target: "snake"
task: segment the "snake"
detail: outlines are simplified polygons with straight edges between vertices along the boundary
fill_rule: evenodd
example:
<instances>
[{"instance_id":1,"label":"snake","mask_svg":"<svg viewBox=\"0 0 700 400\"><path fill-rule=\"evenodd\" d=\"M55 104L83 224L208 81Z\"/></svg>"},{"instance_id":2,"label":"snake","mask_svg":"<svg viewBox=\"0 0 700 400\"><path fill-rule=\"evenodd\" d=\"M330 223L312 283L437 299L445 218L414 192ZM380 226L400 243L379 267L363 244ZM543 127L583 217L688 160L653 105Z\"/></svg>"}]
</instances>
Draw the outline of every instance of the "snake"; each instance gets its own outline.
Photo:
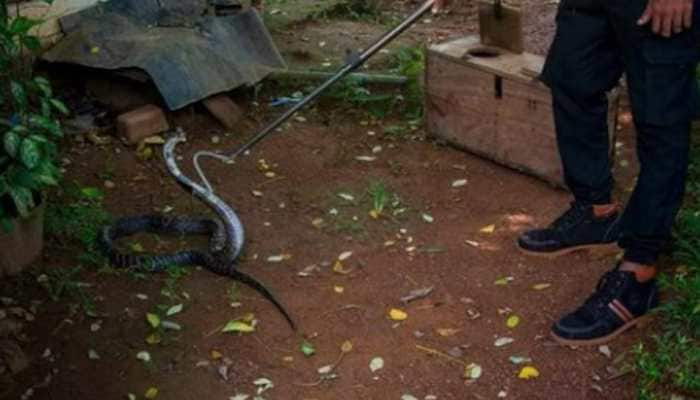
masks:
<instances>
[{"instance_id":1,"label":"snake","mask_svg":"<svg viewBox=\"0 0 700 400\"><path fill-rule=\"evenodd\" d=\"M251 287L271 302L283 316L293 330L296 330L296 324L284 307L271 292L257 279L237 269L236 262L243 248L245 235L242 223L234 210L210 189L209 185L203 186L188 178L180 169L176 162L175 149L178 144L186 141L185 133L181 130L168 138L163 146L163 156L168 171L180 187L205 204L215 215L217 219L189 216L143 215L122 217L103 227L98 238L99 247L113 266L119 268L130 268L150 272L161 272L173 266L199 265L216 274L230 278ZM131 254L119 252L113 243L120 238L134 235L142 232L173 235L205 235L209 237L208 250L183 250L169 254L149 255Z\"/></svg>"}]
</instances>

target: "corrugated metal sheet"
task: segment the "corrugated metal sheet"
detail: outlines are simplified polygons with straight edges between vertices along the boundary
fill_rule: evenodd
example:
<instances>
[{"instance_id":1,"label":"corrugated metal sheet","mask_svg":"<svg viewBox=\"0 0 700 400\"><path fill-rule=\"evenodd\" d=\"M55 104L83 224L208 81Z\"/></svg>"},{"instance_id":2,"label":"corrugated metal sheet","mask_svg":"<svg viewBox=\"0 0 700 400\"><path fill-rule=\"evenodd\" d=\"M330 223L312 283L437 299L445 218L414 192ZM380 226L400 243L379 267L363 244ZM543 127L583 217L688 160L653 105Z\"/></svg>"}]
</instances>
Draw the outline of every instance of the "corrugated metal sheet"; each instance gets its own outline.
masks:
<instances>
[{"instance_id":1,"label":"corrugated metal sheet","mask_svg":"<svg viewBox=\"0 0 700 400\"><path fill-rule=\"evenodd\" d=\"M243 85L257 83L273 69L286 68L284 61L255 10L250 9L232 16L201 15L206 12L206 3L201 0L113 0L60 19L66 36L43 56L47 61L70 63L111 70L137 68L144 70L155 83L170 109L175 110L214 94L230 90Z\"/></svg>"}]
</instances>

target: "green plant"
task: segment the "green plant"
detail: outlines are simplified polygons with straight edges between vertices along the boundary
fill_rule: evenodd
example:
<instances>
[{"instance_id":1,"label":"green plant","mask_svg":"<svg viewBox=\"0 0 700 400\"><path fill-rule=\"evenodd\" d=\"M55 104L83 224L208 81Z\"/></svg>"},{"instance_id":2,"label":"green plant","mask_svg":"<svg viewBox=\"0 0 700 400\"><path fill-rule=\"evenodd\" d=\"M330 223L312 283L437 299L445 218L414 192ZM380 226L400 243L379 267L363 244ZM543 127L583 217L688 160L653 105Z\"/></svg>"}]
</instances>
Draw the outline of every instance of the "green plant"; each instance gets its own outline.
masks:
<instances>
[{"instance_id":1,"label":"green plant","mask_svg":"<svg viewBox=\"0 0 700 400\"><path fill-rule=\"evenodd\" d=\"M408 83L404 90L404 105L402 114L409 119L422 119L424 111L424 93L422 84L423 74L425 67L425 53L422 48L412 47L400 48L394 55L392 72L408 77Z\"/></svg>"},{"instance_id":2,"label":"green plant","mask_svg":"<svg viewBox=\"0 0 700 400\"><path fill-rule=\"evenodd\" d=\"M372 200L372 209L370 212L371 215L376 218L382 214L389 200L390 195L389 195L383 182L379 181L375 181L370 183L368 189L368 193Z\"/></svg>"},{"instance_id":3,"label":"green plant","mask_svg":"<svg viewBox=\"0 0 700 400\"><path fill-rule=\"evenodd\" d=\"M95 306L92 297L85 291L90 285L83 282L79 281L79 275L82 271L82 267L79 266L71 268L52 268L46 273L39 276L38 281L46 290L52 301L57 302L64 299L68 299L76 302L88 316L96 316Z\"/></svg>"},{"instance_id":4,"label":"green plant","mask_svg":"<svg viewBox=\"0 0 700 400\"><path fill-rule=\"evenodd\" d=\"M52 239L63 245L79 244L84 250L79 259L84 263L90 265L102 265L103 258L97 247L97 240L102 227L110 222L112 218L102 205L103 195L99 189L89 187L81 188L75 185L70 185L62 196L57 194L58 200L48 205L45 221L46 232Z\"/></svg>"},{"instance_id":5,"label":"green plant","mask_svg":"<svg viewBox=\"0 0 700 400\"><path fill-rule=\"evenodd\" d=\"M0 136L2 143L0 150L0 228L9 232L12 228L11 219L18 217L28 217L41 199L39 194L45 187L57 184L61 174L55 163L57 151L57 141L63 136L60 124L55 116L55 112L68 113L66 106L54 96L52 87L48 80L35 74L33 65L34 58L40 49L40 40L29 32L42 21L21 16L9 18L5 0L0 0L0 84ZM43 0L49 4L51 0Z\"/></svg>"},{"instance_id":6,"label":"green plant","mask_svg":"<svg viewBox=\"0 0 700 400\"><path fill-rule=\"evenodd\" d=\"M395 96L387 93L375 93L364 83L362 79L349 76L328 89L326 96L344 103L349 103L359 108L365 109L371 115L377 118L384 118L392 109L395 102Z\"/></svg>"}]
</instances>

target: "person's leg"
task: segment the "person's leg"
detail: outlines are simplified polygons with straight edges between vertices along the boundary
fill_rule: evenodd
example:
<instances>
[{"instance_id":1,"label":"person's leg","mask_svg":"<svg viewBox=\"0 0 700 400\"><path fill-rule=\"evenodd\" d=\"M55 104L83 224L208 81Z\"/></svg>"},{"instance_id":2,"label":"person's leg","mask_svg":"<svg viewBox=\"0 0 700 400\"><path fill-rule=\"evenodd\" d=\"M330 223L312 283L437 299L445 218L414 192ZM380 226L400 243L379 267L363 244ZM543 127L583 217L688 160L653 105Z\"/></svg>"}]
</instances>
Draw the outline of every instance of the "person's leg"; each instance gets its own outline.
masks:
<instances>
[{"instance_id":1,"label":"person's leg","mask_svg":"<svg viewBox=\"0 0 700 400\"><path fill-rule=\"evenodd\" d=\"M622 221L623 236L619 242L624 249L628 268L635 265L654 266L662 248L670 239L672 226L683 199L688 161L690 127L698 102L698 89L695 77L695 65L700 58L699 35L700 19L696 17L694 29L673 36L669 39L653 34L648 27L640 27L635 23L647 2L642 0L628 1L618 0L610 2L610 8L624 52L626 71L637 134L637 148L640 170L637 184L625 210ZM645 277L654 276L647 271Z\"/></svg>"},{"instance_id":2,"label":"person's leg","mask_svg":"<svg viewBox=\"0 0 700 400\"><path fill-rule=\"evenodd\" d=\"M618 83L623 67L620 51L615 40L614 31L606 14L601 0L564 0L561 4L557 20L558 24L555 39L550 49L541 79L551 88L558 145L563 165L565 180L575 199L571 209L547 228L525 232L518 240L519 247L529 253L540 255L560 255L578 249L617 242L617 208L610 204L613 181L611 173L609 129L607 125L608 111L607 93Z\"/></svg>"},{"instance_id":3,"label":"person's leg","mask_svg":"<svg viewBox=\"0 0 700 400\"><path fill-rule=\"evenodd\" d=\"M638 132L638 153L641 169L637 185L625 212L622 223L623 235L621 243L626 250L624 260L616 267L604 275L594 293L575 311L567 315L553 326L552 335L558 342L569 345L602 344L644 320L644 315L658 304L654 265L664 242L670 237L671 227L682 200L688 157L690 123L697 104L698 90L694 77L695 62L700 58L697 33L700 22L696 19L696 29L667 39L653 35L648 27L639 27L636 22L647 4L647 0L609 0L606 7L614 26L624 59L634 116Z\"/></svg>"}]
</instances>

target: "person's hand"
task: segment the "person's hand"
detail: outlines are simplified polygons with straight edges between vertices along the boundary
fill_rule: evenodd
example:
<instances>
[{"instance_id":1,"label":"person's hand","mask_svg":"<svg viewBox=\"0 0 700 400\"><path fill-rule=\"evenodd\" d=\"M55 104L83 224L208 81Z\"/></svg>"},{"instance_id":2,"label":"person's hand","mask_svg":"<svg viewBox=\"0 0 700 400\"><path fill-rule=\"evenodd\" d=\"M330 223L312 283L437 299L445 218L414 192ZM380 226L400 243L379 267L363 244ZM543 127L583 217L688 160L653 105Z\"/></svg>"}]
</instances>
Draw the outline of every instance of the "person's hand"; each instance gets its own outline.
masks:
<instances>
[{"instance_id":1,"label":"person's hand","mask_svg":"<svg viewBox=\"0 0 700 400\"><path fill-rule=\"evenodd\" d=\"M443 10L447 5L449 0L435 0L432 11L433 13L437 13Z\"/></svg>"},{"instance_id":2,"label":"person's hand","mask_svg":"<svg viewBox=\"0 0 700 400\"><path fill-rule=\"evenodd\" d=\"M664 37L670 37L674 34L681 33L683 30L691 28L693 20L693 0L649 0L648 4L644 13L638 21L639 26L651 23L651 28L653 32Z\"/></svg>"}]
</instances>

